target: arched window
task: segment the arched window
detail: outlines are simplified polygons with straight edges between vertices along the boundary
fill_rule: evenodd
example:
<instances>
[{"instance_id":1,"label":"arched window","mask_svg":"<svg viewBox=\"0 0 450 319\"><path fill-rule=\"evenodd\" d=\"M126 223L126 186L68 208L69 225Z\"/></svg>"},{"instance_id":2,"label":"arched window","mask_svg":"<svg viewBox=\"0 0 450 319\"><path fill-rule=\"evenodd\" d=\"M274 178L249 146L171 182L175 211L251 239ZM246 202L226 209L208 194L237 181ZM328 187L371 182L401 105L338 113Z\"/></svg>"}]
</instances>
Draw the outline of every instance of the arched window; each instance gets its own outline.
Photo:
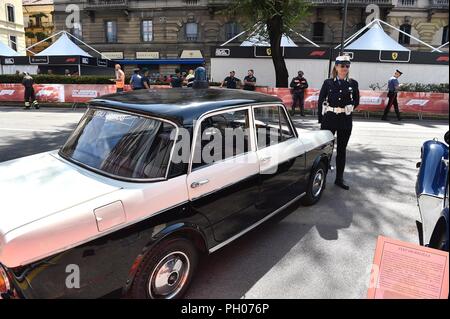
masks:
<instances>
[{"instance_id":1,"label":"arched window","mask_svg":"<svg viewBox=\"0 0 450 319\"><path fill-rule=\"evenodd\" d=\"M313 41L317 41L319 42L324 41L324 34L325 24L322 22L316 22L314 23L313 24Z\"/></svg>"},{"instance_id":2,"label":"arched window","mask_svg":"<svg viewBox=\"0 0 450 319\"><path fill-rule=\"evenodd\" d=\"M239 26L236 22L229 22L225 24L225 36L226 40L229 40L235 37L240 33Z\"/></svg>"},{"instance_id":3,"label":"arched window","mask_svg":"<svg viewBox=\"0 0 450 319\"><path fill-rule=\"evenodd\" d=\"M448 29L448 25L443 27L442 40L441 44L445 44L445 43L449 42L449 36Z\"/></svg>"},{"instance_id":4,"label":"arched window","mask_svg":"<svg viewBox=\"0 0 450 319\"><path fill-rule=\"evenodd\" d=\"M399 33L399 37L398 42L401 44L410 44L410 37L402 33ZM408 34L411 34L411 25L409 24L403 24L400 26L400 30Z\"/></svg>"},{"instance_id":5,"label":"arched window","mask_svg":"<svg viewBox=\"0 0 450 319\"><path fill-rule=\"evenodd\" d=\"M198 39L198 35L199 31L198 28L198 24L194 22L188 22L190 23L186 23L185 28L186 40L191 41L197 41Z\"/></svg>"}]
</instances>

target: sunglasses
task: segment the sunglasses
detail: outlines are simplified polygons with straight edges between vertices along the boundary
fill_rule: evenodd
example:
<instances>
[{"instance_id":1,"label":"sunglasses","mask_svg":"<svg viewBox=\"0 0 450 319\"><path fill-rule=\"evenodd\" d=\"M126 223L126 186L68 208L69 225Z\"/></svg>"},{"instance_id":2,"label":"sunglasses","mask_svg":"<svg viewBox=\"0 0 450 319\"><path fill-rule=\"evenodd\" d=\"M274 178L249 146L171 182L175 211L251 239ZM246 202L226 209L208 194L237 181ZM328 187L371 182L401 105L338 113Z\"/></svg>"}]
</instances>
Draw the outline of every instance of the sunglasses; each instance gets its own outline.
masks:
<instances>
[{"instance_id":1,"label":"sunglasses","mask_svg":"<svg viewBox=\"0 0 450 319\"><path fill-rule=\"evenodd\" d=\"M338 65L342 68L350 68L350 64L340 64Z\"/></svg>"}]
</instances>

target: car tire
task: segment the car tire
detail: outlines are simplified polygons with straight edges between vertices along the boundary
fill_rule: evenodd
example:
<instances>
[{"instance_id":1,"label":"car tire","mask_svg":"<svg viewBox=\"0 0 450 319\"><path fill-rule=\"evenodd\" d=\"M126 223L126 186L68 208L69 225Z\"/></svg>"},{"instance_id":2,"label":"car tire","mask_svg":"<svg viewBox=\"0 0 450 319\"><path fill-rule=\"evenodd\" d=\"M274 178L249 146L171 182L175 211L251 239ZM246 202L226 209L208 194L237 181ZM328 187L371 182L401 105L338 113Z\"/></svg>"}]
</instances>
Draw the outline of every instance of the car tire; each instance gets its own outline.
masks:
<instances>
[{"instance_id":1,"label":"car tire","mask_svg":"<svg viewBox=\"0 0 450 319\"><path fill-rule=\"evenodd\" d=\"M322 161L311 171L310 179L308 183L306 193L304 197L302 198L301 203L305 206L311 206L317 203L320 199L325 188L326 181L327 171L325 163Z\"/></svg>"},{"instance_id":2,"label":"car tire","mask_svg":"<svg viewBox=\"0 0 450 319\"><path fill-rule=\"evenodd\" d=\"M157 245L145 256L137 270L132 284L127 297L133 299L177 299L182 297L188 288L198 263L199 254L196 248L189 240L182 238L176 238L165 240Z\"/></svg>"}]
</instances>

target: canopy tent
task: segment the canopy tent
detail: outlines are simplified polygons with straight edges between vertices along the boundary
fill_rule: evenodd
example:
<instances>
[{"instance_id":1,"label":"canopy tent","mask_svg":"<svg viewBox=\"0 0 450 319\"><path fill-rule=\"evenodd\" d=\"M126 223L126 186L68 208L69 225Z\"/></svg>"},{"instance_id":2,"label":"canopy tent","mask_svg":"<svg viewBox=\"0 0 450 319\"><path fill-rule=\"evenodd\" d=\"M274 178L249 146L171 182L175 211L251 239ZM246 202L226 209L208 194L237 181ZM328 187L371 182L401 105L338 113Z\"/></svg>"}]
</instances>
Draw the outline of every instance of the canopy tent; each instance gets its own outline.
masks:
<instances>
[{"instance_id":1,"label":"canopy tent","mask_svg":"<svg viewBox=\"0 0 450 319\"><path fill-rule=\"evenodd\" d=\"M410 51L410 50L401 45L388 35L384 31L379 23L374 23L372 27L360 37L350 44L344 47L347 49L354 50L358 50L395 51Z\"/></svg>"},{"instance_id":2,"label":"canopy tent","mask_svg":"<svg viewBox=\"0 0 450 319\"><path fill-rule=\"evenodd\" d=\"M19 56L19 53L14 50L6 45L0 42L0 56Z\"/></svg>"},{"instance_id":3,"label":"canopy tent","mask_svg":"<svg viewBox=\"0 0 450 319\"><path fill-rule=\"evenodd\" d=\"M65 32L59 37L59 39L50 46L36 55L37 56L75 56L92 57L91 55L83 50L78 46L69 38Z\"/></svg>"},{"instance_id":4,"label":"canopy tent","mask_svg":"<svg viewBox=\"0 0 450 319\"><path fill-rule=\"evenodd\" d=\"M270 47L270 44L267 38L261 37L263 36L254 35L249 38L240 44L240 46L244 47L259 46L266 47ZM298 47L291 38L286 35L283 35L281 41L281 47Z\"/></svg>"}]
</instances>

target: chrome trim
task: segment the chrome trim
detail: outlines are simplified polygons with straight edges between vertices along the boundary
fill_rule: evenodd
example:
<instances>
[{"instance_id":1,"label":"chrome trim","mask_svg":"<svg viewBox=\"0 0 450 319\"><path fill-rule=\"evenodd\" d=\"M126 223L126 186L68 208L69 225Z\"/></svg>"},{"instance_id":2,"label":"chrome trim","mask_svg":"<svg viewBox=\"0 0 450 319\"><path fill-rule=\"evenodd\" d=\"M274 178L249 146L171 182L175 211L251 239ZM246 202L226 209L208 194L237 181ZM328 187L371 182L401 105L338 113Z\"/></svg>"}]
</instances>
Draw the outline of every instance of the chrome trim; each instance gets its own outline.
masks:
<instances>
[{"instance_id":1,"label":"chrome trim","mask_svg":"<svg viewBox=\"0 0 450 319\"><path fill-rule=\"evenodd\" d=\"M52 251L47 254L41 255L32 259L25 260L21 262L20 266L27 265L41 260L50 256L65 252L66 251L98 239L125 228L154 217L175 208L189 203L190 201L186 200L156 212L141 217L130 221L126 223L117 225L121 227L114 227L107 230L94 236L92 236L80 241Z\"/></svg>"},{"instance_id":2,"label":"chrome trim","mask_svg":"<svg viewBox=\"0 0 450 319\"><path fill-rule=\"evenodd\" d=\"M168 179L168 175L170 171L173 156L175 148L179 133L179 126L175 123L169 120L152 116L146 115L141 114L123 110L94 105L89 105L83 116L78 123L77 127L85 117L87 113L90 109L97 110L97 109L102 110L120 113L156 120L161 122L165 122L175 127L176 131L176 137L173 144L168 163L165 175L164 177L142 179L136 178L131 178L123 177L108 173L98 169L91 167L76 160L67 156L61 152L62 147L58 150L58 155L64 159L86 169L107 177L117 180L126 182L145 183L153 182L164 181Z\"/></svg>"},{"instance_id":3,"label":"chrome trim","mask_svg":"<svg viewBox=\"0 0 450 319\"><path fill-rule=\"evenodd\" d=\"M303 197L307 194L303 193L298 196L287 203L273 212L249 227L225 241L209 249L209 253L212 253L222 248L243 235L255 228L275 215Z\"/></svg>"}]
</instances>

